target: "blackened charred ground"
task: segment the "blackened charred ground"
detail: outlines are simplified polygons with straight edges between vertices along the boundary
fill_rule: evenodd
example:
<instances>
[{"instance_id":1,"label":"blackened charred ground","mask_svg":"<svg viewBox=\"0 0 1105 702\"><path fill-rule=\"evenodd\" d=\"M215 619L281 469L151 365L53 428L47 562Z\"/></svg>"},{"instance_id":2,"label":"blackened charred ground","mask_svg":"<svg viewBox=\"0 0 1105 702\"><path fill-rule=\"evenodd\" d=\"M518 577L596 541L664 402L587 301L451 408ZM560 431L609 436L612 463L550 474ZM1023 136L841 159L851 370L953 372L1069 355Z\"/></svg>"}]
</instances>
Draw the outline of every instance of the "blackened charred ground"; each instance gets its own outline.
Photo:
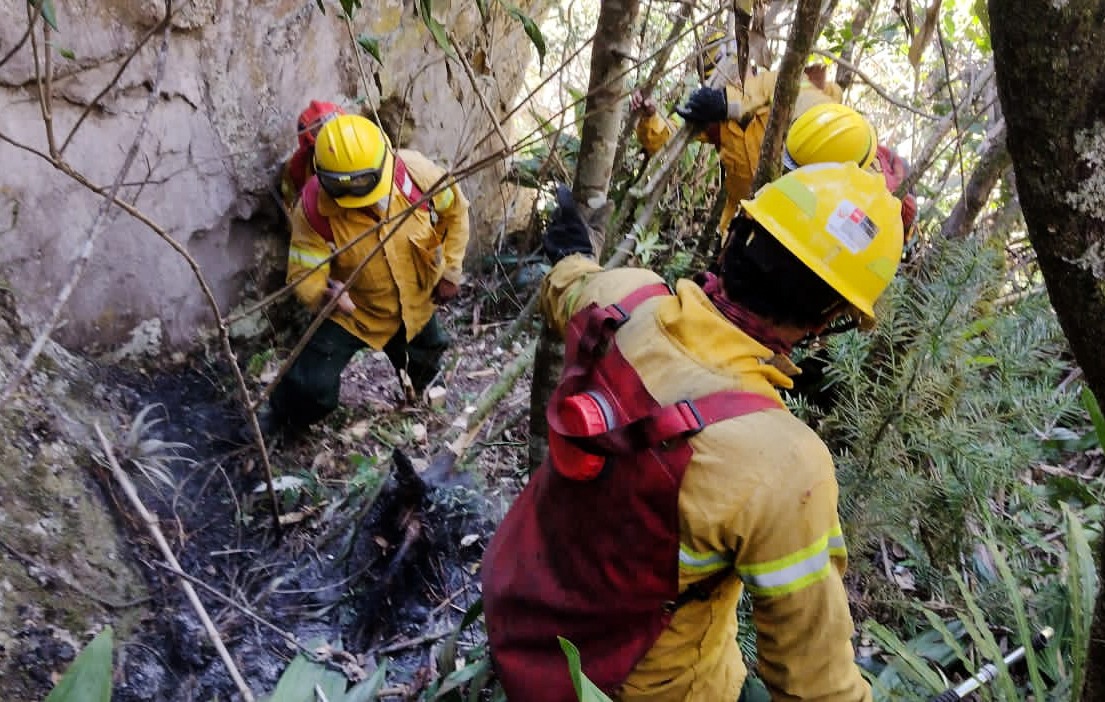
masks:
<instances>
[{"instance_id":1,"label":"blackened charred ground","mask_svg":"<svg viewBox=\"0 0 1105 702\"><path fill-rule=\"evenodd\" d=\"M367 669L383 648L389 659L388 685L416 688L435 675L431 646L456 628L463 611L478 598L478 561L507 496L514 491L524 445L524 426L475 447L469 486L429 487L419 476L456 417L495 377L486 371L509 361L510 354L491 354L497 323L481 325L469 308L446 318L458 350L445 378L450 393L445 408L402 407L390 366L368 353L351 364L343 383L343 408L327 424L272 449L274 473L295 480L296 487L278 491L285 525L277 539L258 452L236 438L242 417L227 369L197 359L174 369L143 372L112 371L115 400L132 416L155 404L146 419L165 418L148 430L147 438L189 444L171 466L173 487L138 479L139 490L198 592L241 671L255 693L269 693L296 651L272 626L307 644L327 643L360 655ZM136 636L116 646L115 702L237 699L237 690L180 587L180 578L169 569L142 522L132 513L106 471L99 472L100 485L112 495L117 515L132 543L131 557L142 565L155 606ZM494 426L524 407L528 380L522 379L514 394L504 399L486 426Z\"/></svg>"}]
</instances>

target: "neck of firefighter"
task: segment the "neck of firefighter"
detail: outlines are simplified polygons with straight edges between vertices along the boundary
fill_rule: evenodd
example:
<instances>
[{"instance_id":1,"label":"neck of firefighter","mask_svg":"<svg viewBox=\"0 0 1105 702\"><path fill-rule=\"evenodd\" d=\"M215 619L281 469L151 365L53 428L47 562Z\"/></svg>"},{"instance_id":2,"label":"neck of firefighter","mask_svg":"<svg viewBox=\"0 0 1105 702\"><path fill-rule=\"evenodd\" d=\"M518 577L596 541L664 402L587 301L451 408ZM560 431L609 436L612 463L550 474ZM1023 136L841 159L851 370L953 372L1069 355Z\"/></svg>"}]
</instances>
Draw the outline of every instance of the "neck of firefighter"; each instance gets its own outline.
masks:
<instances>
[{"instance_id":1,"label":"neck of firefighter","mask_svg":"<svg viewBox=\"0 0 1105 702\"><path fill-rule=\"evenodd\" d=\"M812 335L816 336L824 327L823 325L816 328L786 324L781 324L759 315L729 300L723 289L720 294L729 304L741 309L742 313L740 322L733 321L739 328L757 341L778 353L789 355L798 344Z\"/></svg>"},{"instance_id":2,"label":"neck of firefighter","mask_svg":"<svg viewBox=\"0 0 1105 702\"><path fill-rule=\"evenodd\" d=\"M820 332L824 327L820 326L816 328L779 323L755 313L743 305L730 299L726 293L720 278L713 273L707 272L696 277L696 281L721 315L752 338L778 354L789 355L797 343L812 334Z\"/></svg>"}]
</instances>

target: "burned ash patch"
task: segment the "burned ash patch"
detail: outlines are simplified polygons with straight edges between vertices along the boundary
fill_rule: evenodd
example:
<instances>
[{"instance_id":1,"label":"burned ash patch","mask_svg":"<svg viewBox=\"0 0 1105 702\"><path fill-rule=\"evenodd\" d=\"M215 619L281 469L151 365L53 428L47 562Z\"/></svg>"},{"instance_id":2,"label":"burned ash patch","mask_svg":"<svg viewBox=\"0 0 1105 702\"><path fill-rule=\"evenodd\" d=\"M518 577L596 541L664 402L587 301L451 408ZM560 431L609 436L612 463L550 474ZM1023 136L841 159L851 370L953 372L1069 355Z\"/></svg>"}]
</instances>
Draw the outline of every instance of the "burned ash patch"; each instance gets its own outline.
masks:
<instances>
[{"instance_id":1,"label":"burned ash patch","mask_svg":"<svg viewBox=\"0 0 1105 702\"><path fill-rule=\"evenodd\" d=\"M389 684L417 688L432 676L431 646L454 630L463 611L478 597L478 561L500 510L490 507L480 490L456 486L427 486L419 476L430 441L410 446L415 463L392 447L410 439L405 430L419 421L437 431L449 423L448 408L411 410L395 400L395 409L362 394L360 405L342 410L335 422L277 447L271 454L276 479L286 486L278 491L283 537L275 536L260 458L253 446L239 445L235 436L242 417L228 388L206 367L192 365L161 374L117 375L118 398L132 416L153 405L146 418L165 418L149 426L145 439L190 446L173 448L182 460L170 461L171 485L136 478L144 504L157 515L161 528L253 693L270 693L297 650L288 639L307 645L324 642L358 655L368 669L375 658L389 657ZM132 557L141 564L158 611L135 638L119 647L114 698L118 702L238 699L237 689L181 587L181 577L172 570L106 475L100 481L114 495L119 519L132 540ZM369 424L363 434L356 425Z\"/></svg>"}]
</instances>

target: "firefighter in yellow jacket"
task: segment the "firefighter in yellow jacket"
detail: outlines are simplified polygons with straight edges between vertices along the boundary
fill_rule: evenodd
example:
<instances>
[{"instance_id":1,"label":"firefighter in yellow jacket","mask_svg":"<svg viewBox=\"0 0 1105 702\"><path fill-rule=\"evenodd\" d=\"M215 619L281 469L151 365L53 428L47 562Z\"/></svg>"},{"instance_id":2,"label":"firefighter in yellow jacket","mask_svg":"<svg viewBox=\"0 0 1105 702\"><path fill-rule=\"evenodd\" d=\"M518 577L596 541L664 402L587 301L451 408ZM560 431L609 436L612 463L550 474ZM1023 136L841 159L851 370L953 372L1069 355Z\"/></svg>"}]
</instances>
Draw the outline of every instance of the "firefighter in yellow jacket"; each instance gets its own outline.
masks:
<instances>
[{"instance_id":1,"label":"firefighter in yellow jacket","mask_svg":"<svg viewBox=\"0 0 1105 702\"><path fill-rule=\"evenodd\" d=\"M639 268L604 271L591 257L585 225L568 202L552 220L545 247L556 263L543 285L542 306L551 325L568 334L564 383L575 383L571 396L553 395L548 417L595 404L606 409L590 415L609 434L573 432L567 445L550 433L550 459L534 474L488 546L482 569L485 612L493 660L509 699L561 702L574 698L557 636L578 646L585 671L606 693L623 702L736 701L747 673L737 644L736 606L743 591L751 593L758 640L758 673L774 700L870 701L870 689L853 662L853 624L842 578L847 555L837 511L838 491L831 454L812 430L785 408L778 391L791 386L790 349L843 315L872 319L874 303L894 276L902 251L900 206L879 177L851 163L805 166L762 188L736 216L719 275L679 281L669 294L656 274ZM578 475L587 459L559 463L554 446L568 445L568 456L598 452L597 474ZM650 481L654 490L627 488L617 504L604 505L594 496L618 492L621 481ZM609 367L592 377L578 369L585 351ZM625 426L624 439L644 452L619 454L612 439ZM708 402L719 395L745 403L745 410ZM627 425L608 419L610 407L632 419ZM662 441L648 441L666 426Z\"/></svg>"},{"instance_id":2,"label":"firefighter in yellow jacket","mask_svg":"<svg viewBox=\"0 0 1105 702\"><path fill-rule=\"evenodd\" d=\"M435 315L436 306L457 296L462 278L462 265L469 236L468 203L458 186L445 178L445 172L416 151L392 149L386 135L371 121L359 115L340 115L326 122L318 133L314 155L315 176L308 181L293 212L287 276L300 302L315 311L333 297L339 298L329 318L323 322L274 392L266 428L309 425L337 407L341 372L355 352L366 347L384 351L397 371L407 374L415 391L421 392L438 373L440 359L449 342Z\"/></svg>"},{"instance_id":3,"label":"firefighter in yellow jacket","mask_svg":"<svg viewBox=\"0 0 1105 702\"><path fill-rule=\"evenodd\" d=\"M685 105L676 108L676 113L702 129L702 138L716 145L725 175L726 200L719 224L719 231L724 235L741 199L749 197L772 104L778 75L775 71L749 72L742 81L732 81L722 89L700 87L692 94ZM674 123L657 112L655 102L635 91L631 99L631 107L642 114L635 131L645 152L652 155L665 145L677 127ZM841 102L842 92L838 85L826 79L825 65L815 65L805 68L793 114L796 118L815 105ZM727 40L722 32L711 36L705 47L703 77L708 81L732 42Z\"/></svg>"}]
</instances>

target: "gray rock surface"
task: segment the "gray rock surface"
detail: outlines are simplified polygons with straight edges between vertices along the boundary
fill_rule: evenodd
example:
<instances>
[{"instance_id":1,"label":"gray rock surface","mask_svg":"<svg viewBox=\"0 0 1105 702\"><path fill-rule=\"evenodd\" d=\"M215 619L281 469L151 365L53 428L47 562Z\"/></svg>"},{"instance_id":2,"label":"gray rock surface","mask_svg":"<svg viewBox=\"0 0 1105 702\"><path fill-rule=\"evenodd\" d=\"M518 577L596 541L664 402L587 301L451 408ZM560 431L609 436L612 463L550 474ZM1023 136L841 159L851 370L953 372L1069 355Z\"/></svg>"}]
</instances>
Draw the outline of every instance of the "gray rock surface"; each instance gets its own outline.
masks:
<instances>
[{"instance_id":1,"label":"gray rock surface","mask_svg":"<svg viewBox=\"0 0 1105 702\"><path fill-rule=\"evenodd\" d=\"M364 4L353 32L377 36L384 65L354 48L335 2L325 15L309 0L240 3L194 0L175 3L164 79L136 160L121 193L195 257L223 313L271 284L286 252L284 226L269 191L281 161L294 147L294 119L310 98L329 99L355 111L359 104L376 105L395 143L417 149L457 171L502 147L459 62L448 61L410 5L394 0ZM53 33L52 123L59 148L84 112L88 114L63 153L64 160L98 186L108 186L117 174L143 114L154 78L161 33L149 36L166 9L158 0L78 0L55 4L59 30ZM157 351L194 345L215 320L187 262L147 226L114 209L103 223L85 274L66 308L57 340L88 350ZM13 290L21 314L34 330L69 277L101 200L38 156L0 140L0 286ZM490 26L484 26L474 3L434 2L434 12L464 46L489 104L502 115L512 105L533 51L521 27L496 5ZM49 151L29 41L0 68L0 134L41 152ZM460 181L472 201L473 252L486 247L527 213L501 181L505 165L498 163ZM26 31L28 4L23 0L0 0L0 58L14 47ZM111 85L131 49L148 36L148 41ZM537 0L521 5L534 16L545 3Z\"/></svg>"}]
</instances>

